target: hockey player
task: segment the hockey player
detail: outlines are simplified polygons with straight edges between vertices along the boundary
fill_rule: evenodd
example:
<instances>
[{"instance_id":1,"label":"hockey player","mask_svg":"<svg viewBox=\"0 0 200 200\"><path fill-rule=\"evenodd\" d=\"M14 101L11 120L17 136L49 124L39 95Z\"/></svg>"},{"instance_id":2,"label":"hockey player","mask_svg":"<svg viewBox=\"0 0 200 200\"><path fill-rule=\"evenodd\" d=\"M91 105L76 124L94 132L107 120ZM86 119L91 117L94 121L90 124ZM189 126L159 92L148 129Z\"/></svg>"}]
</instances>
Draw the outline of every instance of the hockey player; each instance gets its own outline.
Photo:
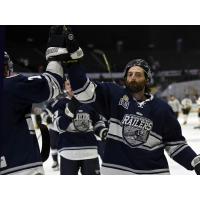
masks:
<instances>
[{"instance_id":1,"label":"hockey player","mask_svg":"<svg viewBox=\"0 0 200 200\"><path fill-rule=\"evenodd\" d=\"M172 109L174 112L176 116L176 118L178 118L180 110L181 110L181 106L179 101L174 95L170 95L168 102L168 103L172 108Z\"/></svg>"},{"instance_id":2,"label":"hockey player","mask_svg":"<svg viewBox=\"0 0 200 200\"><path fill-rule=\"evenodd\" d=\"M63 69L59 60L62 55L67 53L66 49L62 48L63 44L58 35L63 30L58 27L53 27L50 31L50 35L48 43L48 48L46 53L46 57L49 62L46 69L46 72L38 76L26 77L22 75L18 75L10 76L12 69L12 63L7 53L4 54L4 73L3 96L2 117L3 115L2 129L0 133L0 149L1 147L0 156L1 160L0 165L0 174L44 174L42 159L40 154L37 140L30 115L31 111L32 103L37 103L56 97L61 91L61 87L63 84ZM54 59L55 55L57 59Z\"/></svg>"},{"instance_id":3,"label":"hockey player","mask_svg":"<svg viewBox=\"0 0 200 200\"><path fill-rule=\"evenodd\" d=\"M189 99L189 95L186 95L184 99L182 99L181 103L183 115L184 120L183 125L187 124L188 117L192 107L192 102L190 98Z\"/></svg>"},{"instance_id":4,"label":"hockey player","mask_svg":"<svg viewBox=\"0 0 200 200\"><path fill-rule=\"evenodd\" d=\"M108 120L110 120L109 128L109 132L106 140L106 144L101 172L104 174L170 174L169 167L164 152L165 149L170 157L188 170L195 170L196 174L200 174L200 158L187 143L185 139L182 135L181 127L174 114L170 106L166 103L150 94L149 87L149 83L151 79L151 71L147 62L141 59L136 59L129 62L124 70L125 89L113 83L94 83L87 78L80 64L80 59L73 59L74 51L81 50L71 30L67 28L64 34L67 39L70 35L71 40L66 40L66 47L69 52L69 58L71 63L68 70L68 75L73 88L75 97L80 101L84 103L94 102L97 110ZM72 50L71 46L76 47ZM79 58L84 56L82 54Z\"/></svg>"},{"instance_id":5,"label":"hockey player","mask_svg":"<svg viewBox=\"0 0 200 200\"><path fill-rule=\"evenodd\" d=\"M97 147L97 141L94 135L94 128L96 134L102 135L107 133L107 129L104 123L100 120L100 116L96 113L92 107L88 105L81 105L77 100L73 99L73 93L69 81L67 81L66 90L68 94L68 97L62 99L55 105L57 108L54 115L54 124L60 134L59 137L59 142L60 166L60 175L77 175L80 169L81 175L99 175L100 173L98 156Z\"/></svg>"}]
</instances>

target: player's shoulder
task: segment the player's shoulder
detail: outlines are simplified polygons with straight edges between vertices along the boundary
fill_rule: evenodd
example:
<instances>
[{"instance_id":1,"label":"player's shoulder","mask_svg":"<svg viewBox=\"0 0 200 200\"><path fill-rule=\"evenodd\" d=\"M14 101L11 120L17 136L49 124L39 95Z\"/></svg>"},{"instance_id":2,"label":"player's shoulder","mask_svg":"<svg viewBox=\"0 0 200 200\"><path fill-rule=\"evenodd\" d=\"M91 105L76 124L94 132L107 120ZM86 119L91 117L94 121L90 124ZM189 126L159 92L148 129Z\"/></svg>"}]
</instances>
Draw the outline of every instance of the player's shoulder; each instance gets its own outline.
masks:
<instances>
[{"instance_id":1,"label":"player's shoulder","mask_svg":"<svg viewBox=\"0 0 200 200\"><path fill-rule=\"evenodd\" d=\"M19 83L23 82L24 76L20 74L16 74L8 77L5 77L3 81L4 81L3 87L5 92L6 91L12 92L14 89L14 87L18 85L18 83Z\"/></svg>"},{"instance_id":2,"label":"player's shoulder","mask_svg":"<svg viewBox=\"0 0 200 200\"><path fill-rule=\"evenodd\" d=\"M99 86L104 89L107 90L108 90L112 93L116 93L115 94L120 92L121 90L121 92L125 90L125 88L121 86L116 83L111 82L107 82L99 83L98 81L97 86Z\"/></svg>"},{"instance_id":3,"label":"player's shoulder","mask_svg":"<svg viewBox=\"0 0 200 200\"><path fill-rule=\"evenodd\" d=\"M6 77L5 76L4 81L8 81L6 82L11 81L15 81L25 79L25 76L21 74L14 74L8 77Z\"/></svg>"},{"instance_id":4,"label":"player's shoulder","mask_svg":"<svg viewBox=\"0 0 200 200\"><path fill-rule=\"evenodd\" d=\"M161 111L166 111L170 109L171 108L169 104L167 104L169 103L160 98L154 96L153 103L154 101L154 105L158 108L157 109L163 110Z\"/></svg>"}]
</instances>

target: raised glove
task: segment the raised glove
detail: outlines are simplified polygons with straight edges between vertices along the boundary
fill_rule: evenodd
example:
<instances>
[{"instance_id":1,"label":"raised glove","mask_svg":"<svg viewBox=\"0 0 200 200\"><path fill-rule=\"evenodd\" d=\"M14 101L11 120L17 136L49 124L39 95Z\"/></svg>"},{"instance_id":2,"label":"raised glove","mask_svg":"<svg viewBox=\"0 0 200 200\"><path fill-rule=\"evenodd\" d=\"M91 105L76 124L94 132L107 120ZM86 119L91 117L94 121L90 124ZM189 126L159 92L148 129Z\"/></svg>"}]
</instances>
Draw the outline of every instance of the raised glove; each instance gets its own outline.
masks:
<instances>
[{"instance_id":1,"label":"raised glove","mask_svg":"<svg viewBox=\"0 0 200 200\"><path fill-rule=\"evenodd\" d=\"M74 62L83 57L83 52L73 34L70 27L68 26L52 26L50 29L49 36L48 45L47 43L46 60L49 61L61 61L65 63L69 63Z\"/></svg>"},{"instance_id":2,"label":"raised glove","mask_svg":"<svg viewBox=\"0 0 200 200\"><path fill-rule=\"evenodd\" d=\"M70 27L68 26L63 26L65 36L66 40L66 48L70 54L70 56L72 60L76 60L82 58L84 54L83 53L83 52L78 43Z\"/></svg>"},{"instance_id":3,"label":"raised glove","mask_svg":"<svg viewBox=\"0 0 200 200\"><path fill-rule=\"evenodd\" d=\"M196 156L192 161L191 164L194 168L196 174L199 175L200 175L200 155Z\"/></svg>"},{"instance_id":4,"label":"raised glove","mask_svg":"<svg viewBox=\"0 0 200 200\"><path fill-rule=\"evenodd\" d=\"M66 48L66 37L65 32L62 25L57 25L55 26L51 26L49 33L49 38L47 43L46 58L47 61L58 61L69 60L69 56L68 51Z\"/></svg>"}]
</instances>

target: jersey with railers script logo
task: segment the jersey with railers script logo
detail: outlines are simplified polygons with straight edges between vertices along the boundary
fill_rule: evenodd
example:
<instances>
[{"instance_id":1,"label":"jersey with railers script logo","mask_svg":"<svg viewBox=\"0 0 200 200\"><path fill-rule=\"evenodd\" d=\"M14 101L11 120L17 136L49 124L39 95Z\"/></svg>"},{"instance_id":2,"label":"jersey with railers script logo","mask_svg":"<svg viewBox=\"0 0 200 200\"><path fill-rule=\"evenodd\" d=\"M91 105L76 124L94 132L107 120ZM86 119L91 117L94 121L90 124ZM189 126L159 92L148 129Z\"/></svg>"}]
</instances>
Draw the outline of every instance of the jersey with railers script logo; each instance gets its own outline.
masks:
<instances>
[{"instance_id":1,"label":"jersey with railers script logo","mask_svg":"<svg viewBox=\"0 0 200 200\"><path fill-rule=\"evenodd\" d=\"M55 74L46 72L40 76L28 77L22 75L18 75L10 77L4 79L3 90L3 104L2 108L3 112L3 123L2 121L3 128L0 134L0 144L1 148L0 157L1 157L0 174L40 174L44 173L42 162L37 139L35 133L31 117L31 112L32 104L41 102L50 99L60 92L63 81L61 77Z\"/></svg>"},{"instance_id":2,"label":"jersey with railers script logo","mask_svg":"<svg viewBox=\"0 0 200 200\"><path fill-rule=\"evenodd\" d=\"M113 83L96 83L92 82L87 78L81 65L77 65L76 67L71 67L68 73L75 96L78 100L84 103L89 103L94 102L96 110L106 118L109 122L109 128L101 171L102 174L170 174L167 160L164 154L164 150L166 150L170 157L181 165L189 170L192 170L191 162L196 155L196 154L187 143L182 135L181 127L174 114L171 108L168 104L152 95L148 95L146 100L142 102L137 102L130 94L128 90Z\"/></svg>"}]
</instances>

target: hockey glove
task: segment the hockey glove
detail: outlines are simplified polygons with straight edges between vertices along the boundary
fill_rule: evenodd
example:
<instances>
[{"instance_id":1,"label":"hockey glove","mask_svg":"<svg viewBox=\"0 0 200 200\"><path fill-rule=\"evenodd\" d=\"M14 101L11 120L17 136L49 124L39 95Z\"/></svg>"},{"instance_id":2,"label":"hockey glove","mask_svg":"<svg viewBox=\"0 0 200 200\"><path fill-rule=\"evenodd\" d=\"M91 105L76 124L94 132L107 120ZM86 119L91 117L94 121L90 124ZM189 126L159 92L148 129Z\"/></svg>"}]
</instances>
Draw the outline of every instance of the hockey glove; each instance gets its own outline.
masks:
<instances>
[{"instance_id":1,"label":"hockey glove","mask_svg":"<svg viewBox=\"0 0 200 200\"><path fill-rule=\"evenodd\" d=\"M65 109L65 114L71 118L73 118L77 110L81 105L81 103L74 97L72 97L71 101L68 103Z\"/></svg>"},{"instance_id":2,"label":"hockey glove","mask_svg":"<svg viewBox=\"0 0 200 200\"><path fill-rule=\"evenodd\" d=\"M52 124L53 122L52 123L52 118L49 116L47 116L46 123L48 124Z\"/></svg>"},{"instance_id":3,"label":"hockey glove","mask_svg":"<svg viewBox=\"0 0 200 200\"><path fill-rule=\"evenodd\" d=\"M48 44L48 48L46 52L46 59L49 61L55 60L57 61L61 61L67 64L67 63L71 63L78 62L76 61L83 57L83 52L81 48L79 47L78 43L73 34L70 27L68 26L52 26L50 29Z\"/></svg>"},{"instance_id":4,"label":"hockey glove","mask_svg":"<svg viewBox=\"0 0 200 200\"><path fill-rule=\"evenodd\" d=\"M107 128L103 130L99 133L101 134L99 135L102 141L105 141L107 137L108 133L108 129Z\"/></svg>"},{"instance_id":5,"label":"hockey glove","mask_svg":"<svg viewBox=\"0 0 200 200\"><path fill-rule=\"evenodd\" d=\"M83 57L83 55L84 55L82 50L79 45L70 27L68 26L63 26L64 34L65 34L66 44L66 48L68 51L70 55L71 60L74 61L72 60L77 60Z\"/></svg>"},{"instance_id":6,"label":"hockey glove","mask_svg":"<svg viewBox=\"0 0 200 200\"><path fill-rule=\"evenodd\" d=\"M194 168L196 174L199 175L200 175L200 155L197 156L193 159L191 164Z\"/></svg>"},{"instance_id":7,"label":"hockey glove","mask_svg":"<svg viewBox=\"0 0 200 200\"><path fill-rule=\"evenodd\" d=\"M63 28L63 26L59 25L60 26L56 25L57 26L51 26L49 33L49 36L47 44L46 56L46 60L49 61L60 61L67 60L71 59L69 57L68 51L66 48L66 37Z\"/></svg>"}]
</instances>

